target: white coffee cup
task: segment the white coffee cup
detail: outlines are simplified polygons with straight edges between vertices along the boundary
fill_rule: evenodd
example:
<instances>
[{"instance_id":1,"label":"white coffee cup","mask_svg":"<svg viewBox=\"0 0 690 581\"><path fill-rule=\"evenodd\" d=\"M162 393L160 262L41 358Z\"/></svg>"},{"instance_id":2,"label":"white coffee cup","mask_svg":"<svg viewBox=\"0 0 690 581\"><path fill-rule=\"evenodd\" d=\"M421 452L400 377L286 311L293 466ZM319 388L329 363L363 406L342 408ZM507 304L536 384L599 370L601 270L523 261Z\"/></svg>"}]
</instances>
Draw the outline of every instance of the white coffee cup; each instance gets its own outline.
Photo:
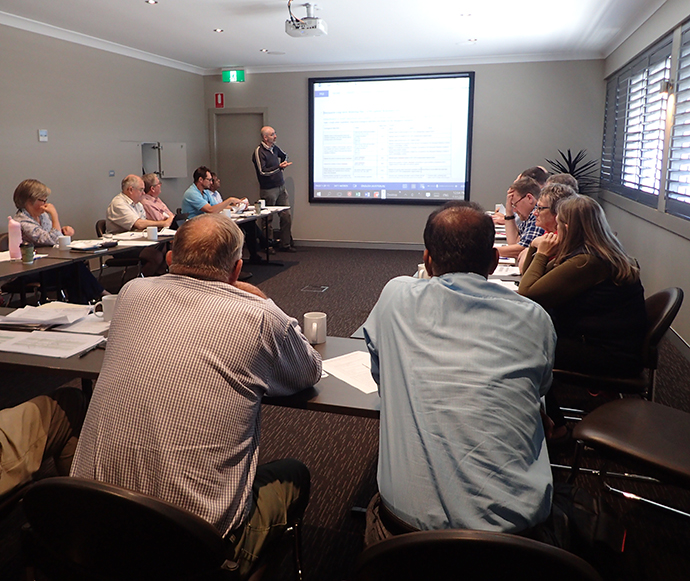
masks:
<instances>
[{"instance_id":1,"label":"white coffee cup","mask_svg":"<svg viewBox=\"0 0 690 581\"><path fill-rule=\"evenodd\" d=\"M58 237L58 246L60 250L69 250L69 246L71 243L71 236L67 236L63 235Z\"/></svg>"},{"instance_id":2,"label":"white coffee cup","mask_svg":"<svg viewBox=\"0 0 690 581\"><path fill-rule=\"evenodd\" d=\"M98 317L102 317L105 322L108 322L112 320L113 315L117 299L117 295L105 295L94 307L94 314ZM100 305L101 311L96 311Z\"/></svg>"},{"instance_id":3,"label":"white coffee cup","mask_svg":"<svg viewBox=\"0 0 690 581\"><path fill-rule=\"evenodd\" d=\"M146 228L147 236L148 240L158 240L158 228L155 226L150 226Z\"/></svg>"},{"instance_id":4,"label":"white coffee cup","mask_svg":"<svg viewBox=\"0 0 690 581\"><path fill-rule=\"evenodd\" d=\"M305 336L311 344L320 344L326 342L327 332L327 314L320 312L309 312L304 314L304 334Z\"/></svg>"},{"instance_id":5,"label":"white coffee cup","mask_svg":"<svg viewBox=\"0 0 690 581\"><path fill-rule=\"evenodd\" d=\"M264 199L260 199L259 201L258 199L258 203L260 203L261 207L262 210L266 208L266 201Z\"/></svg>"},{"instance_id":6,"label":"white coffee cup","mask_svg":"<svg viewBox=\"0 0 690 581\"><path fill-rule=\"evenodd\" d=\"M421 279L428 279L430 278L424 263L420 263L422 264L418 264L418 266L417 277Z\"/></svg>"}]
</instances>

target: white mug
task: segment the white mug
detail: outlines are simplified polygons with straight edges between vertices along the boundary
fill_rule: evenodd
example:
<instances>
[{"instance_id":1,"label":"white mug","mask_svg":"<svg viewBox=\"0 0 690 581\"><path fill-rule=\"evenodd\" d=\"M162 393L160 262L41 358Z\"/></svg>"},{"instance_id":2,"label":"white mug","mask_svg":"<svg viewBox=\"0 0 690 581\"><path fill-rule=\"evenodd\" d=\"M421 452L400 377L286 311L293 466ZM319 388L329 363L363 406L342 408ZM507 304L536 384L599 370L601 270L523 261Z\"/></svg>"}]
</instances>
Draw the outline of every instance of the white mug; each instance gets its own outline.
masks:
<instances>
[{"instance_id":1,"label":"white mug","mask_svg":"<svg viewBox=\"0 0 690 581\"><path fill-rule=\"evenodd\" d=\"M68 250L71 243L71 236L67 236L63 235L58 237L58 246L60 250Z\"/></svg>"},{"instance_id":2,"label":"white mug","mask_svg":"<svg viewBox=\"0 0 690 581\"><path fill-rule=\"evenodd\" d=\"M117 299L117 295L105 295L94 307L94 314L98 317L103 317L104 322L108 322L112 320ZM100 305L101 311L96 310Z\"/></svg>"},{"instance_id":3,"label":"white mug","mask_svg":"<svg viewBox=\"0 0 690 581\"><path fill-rule=\"evenodd\" d=\"M158 240L158 228L155 226L146 227L147 237L150 240Z\"/></svg>"},{"instance_id":4,"label":"white mug","mask_svg":"<svg viewBox=\"0 0 690 581\"><path fill-rule=\"evenodd\" d=\"M262 210L266 208L266 201L264 199L260 199L259 201L258 199L258 203L260 203L261 207Z\"/></svg>"},{"instance_id":5,"label":"white mug","mask_svg":"<svg viewBox=\"0 0 690 581\"><path fill-rule=\"evenodd\" d=\"M309 312L304 314L304 334L305 336L311 344L320 344L326 342L327 332L327 314L320 312Z\"/></svg>"}]
</instances>

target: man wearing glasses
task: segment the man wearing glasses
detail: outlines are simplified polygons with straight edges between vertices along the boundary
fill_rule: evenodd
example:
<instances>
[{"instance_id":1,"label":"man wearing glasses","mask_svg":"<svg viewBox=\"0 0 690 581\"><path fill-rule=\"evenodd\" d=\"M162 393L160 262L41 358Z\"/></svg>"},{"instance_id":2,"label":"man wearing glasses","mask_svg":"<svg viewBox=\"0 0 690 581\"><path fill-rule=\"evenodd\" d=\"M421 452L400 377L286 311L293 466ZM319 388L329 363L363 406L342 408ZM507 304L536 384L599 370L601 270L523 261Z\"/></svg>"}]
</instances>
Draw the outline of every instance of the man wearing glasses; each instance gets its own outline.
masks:
<instances>
[{"instance_id":1,"label":"man wearing glasses","mask_svg":"<svg viewBox=\"0 0 690 581\"><path fill-rule=\"evenodd\" d=\"M220 203L216 203L211 197L210 189L212 184L212 177L211 172L206 166L201 166L195 170L193 175L194 183L184 192L182 203L182 213L188 214L188 218L192 218L205 213L218 213L232 205L240 204L240 200L234 197L230 197Z\"/></svg>"},{"instance_id":2,"label":"man wearing glasses","mask_svg":"<svg viewBox=\"0 0 690 581\"><path fill-rule=\"evenodd\" d=\"M520 253L529 246L533 239L543 234L544 230L536 225L536 217L534 211L538 201L541 189L539 185L534 179L527 177L519 177L510 187L507 192L506 205L505 225L507 244L498 248L500 257L517 258ZM514 219L519 216L521 223L517 226Z\"/></svg>"}]
</instances>

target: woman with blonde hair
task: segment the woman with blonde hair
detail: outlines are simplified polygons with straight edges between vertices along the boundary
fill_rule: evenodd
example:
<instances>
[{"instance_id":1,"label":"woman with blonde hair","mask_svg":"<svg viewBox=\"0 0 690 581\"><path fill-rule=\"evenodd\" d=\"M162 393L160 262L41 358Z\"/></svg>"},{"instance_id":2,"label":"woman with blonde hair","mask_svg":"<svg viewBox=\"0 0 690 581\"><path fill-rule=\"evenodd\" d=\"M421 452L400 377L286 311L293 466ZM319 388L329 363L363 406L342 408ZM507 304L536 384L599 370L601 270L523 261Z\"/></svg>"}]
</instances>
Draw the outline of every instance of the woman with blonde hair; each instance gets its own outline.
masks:
<instances>
[{"instance_id":1,"label":"woman with blonde hair","mask_svg":"<svg viewBox=\"0 0 690 581\"><path fill-rule=\"evenodd\" d=\"M620 376L634 376L641 372L641 351L646 329L644 294L637 262L627 255L610 228L602 209L596 201L586 196L574 196L561 201L557 216L557 233L545 234L537 244L536 251L528 260L518 292L541 304L551 314L558 336L555 367L589 373Z\"/></svg>"},{"instance_id":2,"label":"woman with blonde hair","mask_svg":"<svg viewBox=\"0 0 690 581\"><path fill-rule=\"evenodd\" d=\"M558 336L554 368L590 374L629 377L637 376L642 370L641 355L646 329L644 294L637 262L626 253L610 228L602 209L595 200L584 196L572 196L560 202L557 215L557 233L548 233L535 241L536 252L527 257L525 270L518 292L542 305L551 315ZM555 443L568 441L569 433L552 389L547 395L546 403L547 413L553 422L550 440Z\"/></svg>"}]
</instances>

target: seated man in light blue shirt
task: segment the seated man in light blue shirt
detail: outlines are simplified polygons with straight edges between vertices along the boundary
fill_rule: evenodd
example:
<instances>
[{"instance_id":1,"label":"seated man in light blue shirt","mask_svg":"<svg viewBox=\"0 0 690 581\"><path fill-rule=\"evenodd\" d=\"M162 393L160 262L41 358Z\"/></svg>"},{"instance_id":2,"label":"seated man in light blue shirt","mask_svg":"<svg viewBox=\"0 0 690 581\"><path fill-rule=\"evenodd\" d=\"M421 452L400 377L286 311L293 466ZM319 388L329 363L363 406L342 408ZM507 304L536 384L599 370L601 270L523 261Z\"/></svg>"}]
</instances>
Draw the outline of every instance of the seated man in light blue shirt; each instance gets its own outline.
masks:
<instances>
[{"instance_id":1,"label":"seated man in light blue shirt","mask_svg":"<svg viewBox=\"0 0 690 581\"><path fill-rule=\"evenodd\" d=\"M184 192L181 209L183 213L187 214L190 219L205 213L218 213L232 206L241 204L241 199L230 197L218 203L211 189L213 185L213 172L203 165L195 170L193 175L194 183ZM245 234L245 241L250 254L248 262L252 264L263 264L264 262L258 254L257 227L254 221L239 225ZM246 280L252 274L245 271L242 280Z\"/></svg>"},{"instance_id":2,"label":"seated man in light blue shirt","mask_svg":"<svg viewBox=\"0 0 690 581\"><path fill-rule=\"evenodd\" d=\"M431 279L399 277L388 282L363 328L371 359L372 374L379 386L381 405L378 481L380 494L373 498L367 513L366 545L409 530L455 528L518 533L546 520L551 510L552 478L540 411L540 399L550 388L556 336L549 315L538 305L487 279L498 263L493 222L476 203L450 203L430 215L424 233L424 263Z\"/></svg>"},{"instance_id":3,"label":"seated man in light blue shirt","mask_svg":"<svg viewBox=\"0 0 690 581\"><path fill-rule=\"evenodd\" d=\"M236 198L231 197L219 203L216 202L209 190L212 184L212 177L211 172L206 166L201 166L195 170L193 175L194 183L184 192L181 208L183 213L188 214L189 219L205 213L218 213L232 205L238 204L241 201Z\"/></svg>"}]
</instances>

